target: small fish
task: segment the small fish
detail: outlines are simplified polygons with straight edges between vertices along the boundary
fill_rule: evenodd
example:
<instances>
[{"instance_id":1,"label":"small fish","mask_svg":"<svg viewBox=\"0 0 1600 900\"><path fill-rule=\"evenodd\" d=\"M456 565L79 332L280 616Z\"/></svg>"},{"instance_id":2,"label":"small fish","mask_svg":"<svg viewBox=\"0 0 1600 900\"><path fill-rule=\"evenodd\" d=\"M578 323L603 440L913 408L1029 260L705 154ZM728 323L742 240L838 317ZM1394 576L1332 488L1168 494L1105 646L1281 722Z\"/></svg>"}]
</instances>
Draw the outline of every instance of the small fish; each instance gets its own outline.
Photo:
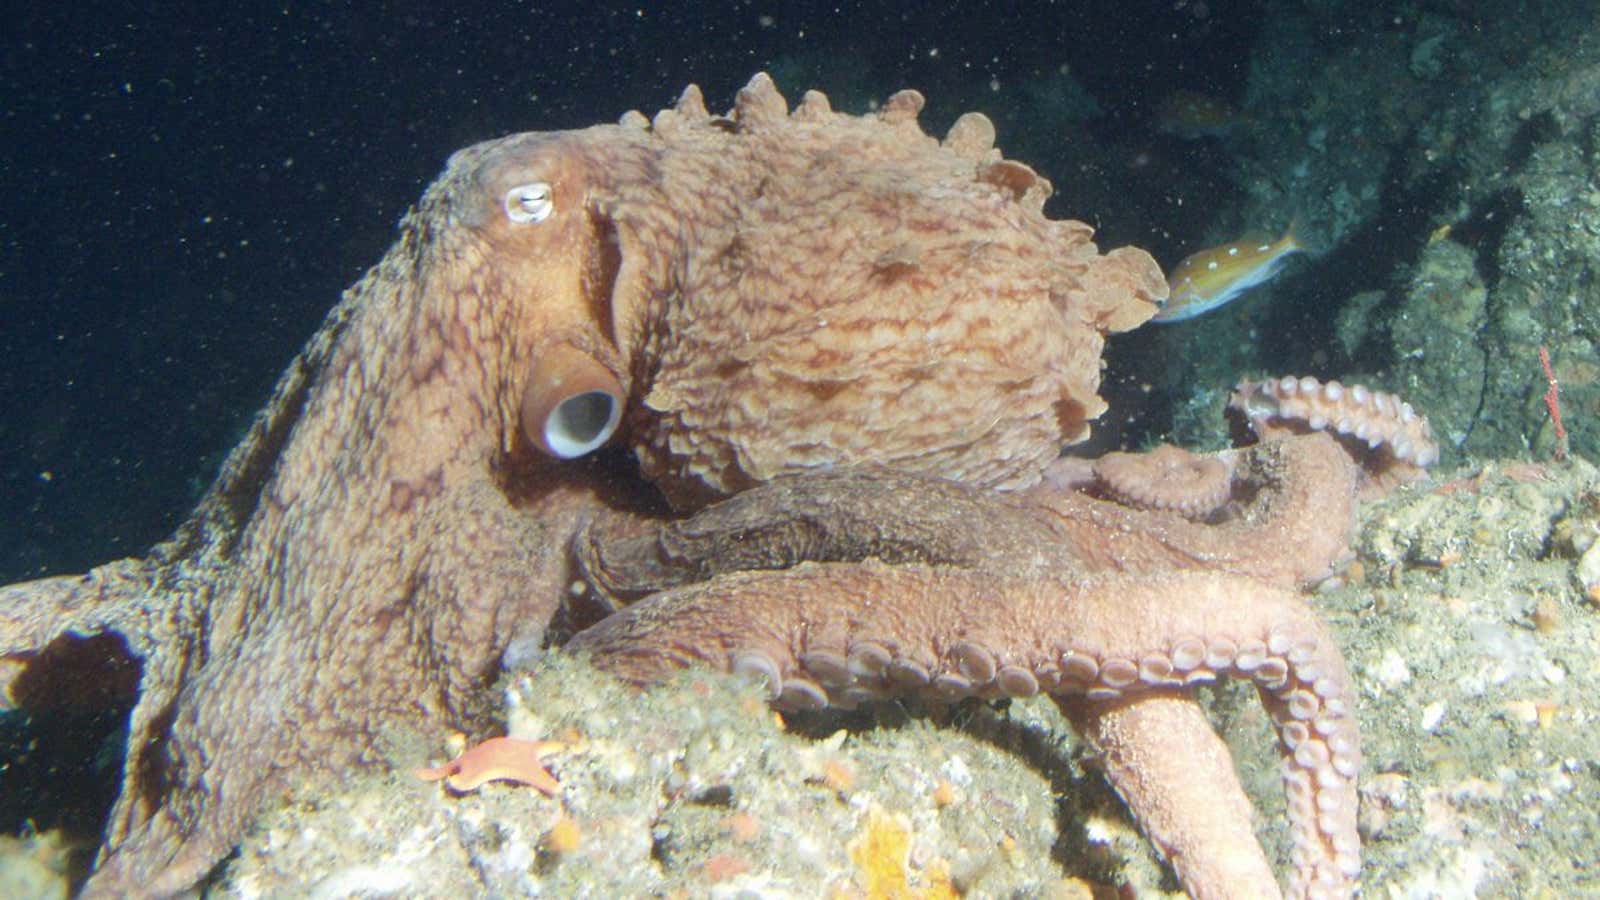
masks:
<instances>
[{"instance_id":1,"label":"small fish","mask_svg":"<svg viewBox=\"0 0 1600 900\"><path fill-rule=\"evenodd\" d=\"M1276 241L1261 237L1249 237L1195 253L1185 258L1169 275L1169 299L1152 321L1167 323L1187 320L1221 306L1275 276L1290 254L1303 250L1291 227Z\"/></svg>"},{"instance_id":2,"label":"small fish","mask_svg":"<svg viewBox=\"0 0 1600 900\"><path fill-rule=\"evenodd\" d=\"M1196 91L1178 90L1166 96L1157 108L1154 119L1157 130L1183 139L1218 138L1227 136L1250 122L1250 118L1223 100Z\"/></svg>"}]
</instances>

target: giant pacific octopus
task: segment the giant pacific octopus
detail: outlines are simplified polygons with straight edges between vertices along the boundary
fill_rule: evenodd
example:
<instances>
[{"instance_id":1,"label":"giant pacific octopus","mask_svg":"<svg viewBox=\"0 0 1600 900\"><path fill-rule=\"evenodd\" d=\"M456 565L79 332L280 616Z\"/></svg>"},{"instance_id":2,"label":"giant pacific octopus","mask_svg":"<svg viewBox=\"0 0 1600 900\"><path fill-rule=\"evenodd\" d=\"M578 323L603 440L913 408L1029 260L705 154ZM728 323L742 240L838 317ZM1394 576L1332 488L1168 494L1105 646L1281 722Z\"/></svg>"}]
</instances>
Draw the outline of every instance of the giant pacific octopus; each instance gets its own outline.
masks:
<instances>
[{"instance_id":1,"label":"giant pacific octopus","mask_svg":"<svg viewBox=\"0 0 1600 900\"><path fill-rule=\"evenodd\" d=\"M1348 896L1359 872L1356 778L1361 762L1351 680L1332 636L1297 592L1330 577L1347 557L1357 497L1415 477L1438 456L1426 420L1395 396L1306 377L1242 383L1228 407L1253 446L1200 455L1167 444L1141 454L1115 453L1089 463L1064 457L1036 487L1004 494L926 475L863 467L783 478L639 535L630 523L591 523L574 545L587 586L606 608L634 603L575 637L601 667L641 685L696 663L759 679L779 706L805 709L918 693L939 702L1048 694L1099 750L1107 776L1193 897L1277 896L1276 882L1252 830L1249 807L1228 753L1188 691L1225 675L1254 681L1279 733L1291 829L1295 896Z\"/></svg>"},{"instance_id":2,"label":"giant pacific octopus","mask_svg":"<svg viewBox=\"0 0 1600 900\"><path fill-rule=\"evenodd\" d=\"M639 600L577 638L599 665L641 683L692 660L761 676L785 705L851 702L906 688L945 696L1050 693L1103 750L1112 780L1193 893L1217 893L1235 882L1274 891L1227 758L1184 686L1225 673L1255 680L1284 741L1300 888L1347 891L1356 873L1353 782L1359 758L1340 653L1295 589L1323 574L1345 546L1358 469L1320 426L1344 426L1387 459L1427 460L1425 434L1390 397L1354 407L1335 385L1258 386L1240 406L1289 423L1296 403L1333 404L1311 431L1210 458L1172 452L1057 463L1060 446L1081 440L1104 405L1097 395L1104 336L1147 321L1166 295L1150 256L1130 247L1100 254L1086 225L1042 215L1050 183L995 149L989 120L967 113L938 141L919 128L920 94L901 91L868 116L841 115L812 91L793 109L762 74L718 117L691 86L673 108L579 131L518 134L460 150L404 221L397 244L330 312L185 525L145 557L0 589L0 687L8 704L45 711L88 674L135 670L124 779L86 895L165 895L193 886L229 851L255 813L293 787L384 761L389 734L493 730L489 688L507 654L538 644L579 580L597 597ZM1164 752L1173 733L1195 740L1182 757ZM1139 470L1168 469L1154 489Z\"/></svg>"}]
</instances>

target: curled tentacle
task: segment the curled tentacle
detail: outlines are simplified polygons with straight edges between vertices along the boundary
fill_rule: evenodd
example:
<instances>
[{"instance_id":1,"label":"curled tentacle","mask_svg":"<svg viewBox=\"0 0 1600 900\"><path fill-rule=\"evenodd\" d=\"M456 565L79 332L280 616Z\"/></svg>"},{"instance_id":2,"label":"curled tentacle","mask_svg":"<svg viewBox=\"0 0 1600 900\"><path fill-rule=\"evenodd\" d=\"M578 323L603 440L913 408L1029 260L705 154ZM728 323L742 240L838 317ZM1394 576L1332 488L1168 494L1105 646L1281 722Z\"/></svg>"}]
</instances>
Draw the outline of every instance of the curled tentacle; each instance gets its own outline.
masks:
<instances>
[{"instance_id":1,"label":"curled tentacle","mask_svg":"<svg viewBox=\"0 0 1600 900\"><path fill-rule=\"evenodd\" d=\"M1100 486L1115 499L1136 507L1172 511L1191 519L1203 519L1222 507L1230 497L1233 472L1232 456L1223 454L1199 454L1171 445L1161 445L1143 453L1113 452L1093 461L1093 471Z\"/></svg>"},{"instance_id":2,"label":"curled tentacle","mask_svg":"<svg viewBox=\"0 0 1600 900\"><path fill-rule=\"evenodd\" d=\"M1029 577L916 565L892 566L870 561L851 564L805 564L778 572L730 573L696 586L660 594L577 636L572 646L590 651L597 665L637 684L653 683L679 668L695 663L762 678L774 703L790 708L842 705L910 692L945 699L1048 693L1106 701L1230 677L1245 678L1258 687L1284 748L1284 775L1294 846L1294 892L1336 895L1348 893L1359 868L1355 781L1360 765L1359 739L1351 705L1352 687L1339 650L1326 629L1295 592L1243 577L1207 572L1102 575L1078 579Z\"/></svg>"},{"instance_id":3,"label":"curled tentacle","mask_svg":"<svg viewBox=\"0 0 1600 900\"><path fill-rule=\"evenodd\" d=\"M1354 525L1356 470L1345 451L1327 434L1314 433L1218 454L1229 468L1232 497L1226 508L1199 522L1170 510L1131 507L1096 497L1096 487L1050 485L1027 492L1026 499L1052 515L1058 559L1074 559L1082 570L1139 572L1210 569L1254 577L1284 586L1312 584L1326 577L1349 553L1349 538Z\"/></svg>"},{"instance_id":4,"label":"curled tentacle","mask_svg":"<svg viewBox=\"0 0 1600 900\"><path fill-rule=\"evenodd\" d=\"M1310 376L1286 376L1274 379L1239 382L1229 400L1228 413L1242 421L1259 441L1287 435L1326 430L1339 438L1368 475L1368 485L1379 494L1394 485L1422 477L1424 470L1438 461L1440 452L1427 419L1399 396L1358 385L1344 385L1334 379L1323 383Z\"/></svg>"}]
</instances>

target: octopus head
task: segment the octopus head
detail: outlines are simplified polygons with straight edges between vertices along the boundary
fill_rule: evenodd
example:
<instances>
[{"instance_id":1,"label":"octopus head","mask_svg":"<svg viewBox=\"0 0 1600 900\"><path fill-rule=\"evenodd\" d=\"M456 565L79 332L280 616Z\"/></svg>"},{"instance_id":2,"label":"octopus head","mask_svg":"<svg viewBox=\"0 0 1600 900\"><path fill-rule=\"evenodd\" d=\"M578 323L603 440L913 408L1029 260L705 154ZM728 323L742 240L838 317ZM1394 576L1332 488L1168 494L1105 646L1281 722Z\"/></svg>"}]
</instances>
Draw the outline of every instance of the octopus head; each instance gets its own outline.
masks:
<instances>
[{"instance_id":1,"label":"octopus head","mask_svg":"<svg viewBox=\"0 0 1600 900\"><path fill-rule=\"evenodd\" d=\"M618 347L614 300L624 270L622 248L607 186L617 162L596 157L595 146L582 132L526 133L467 148L451 160L455 186L449 195L448 222L469 229L481 254L495 264L475 267L471 291L485 298L507 365L507 394L521 432L531 447L563 461L587 454L606 444L618 428L629 393L626 354Z\"/></svg>"}]
</instances>

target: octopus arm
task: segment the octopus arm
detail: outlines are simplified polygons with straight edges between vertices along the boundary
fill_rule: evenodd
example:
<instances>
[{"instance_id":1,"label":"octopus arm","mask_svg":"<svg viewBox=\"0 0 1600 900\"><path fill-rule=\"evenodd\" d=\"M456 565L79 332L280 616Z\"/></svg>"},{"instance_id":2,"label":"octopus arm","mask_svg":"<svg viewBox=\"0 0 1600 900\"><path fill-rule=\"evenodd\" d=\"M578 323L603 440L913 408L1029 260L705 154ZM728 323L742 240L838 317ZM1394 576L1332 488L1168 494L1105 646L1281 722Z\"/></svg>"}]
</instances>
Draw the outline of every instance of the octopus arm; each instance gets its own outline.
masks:
<instances>
[{"instance_id":1,"label":"octopus arm","mask_svg":"<svg viewBox=\"0 0 1600 900\"><path fill-rule=\"evenodd\" d=\"M1097 752L1100 767L1143 830L1197 899L1279 896L1275 878L1251 826L1253 812L1232 763L1231 753L1212 727L1202 708L1187 691L1166 687L1137 697L1095 701L1078 695L1051 698ZM1171 746L1183 746L1181 754L1167 751Z\"/></svg>"},{"instance_id":2,"label":"octopus arm","mask_svg":"<svg viewBox=\"0 0 1600 900\"><path fill-rule=\"evenodd\" d=\"M1356 472L1344 450L1326 435L1315 434L1238 451L1228 467L1248 501L1216 521L1192 521L1180 511L1134 507L1080 490L1061 491L1049 485L1015 495L1000 495L937 477L875 467L858 467L780 479L711 506L692 517L643 532L631 526L628 536L612 534L600 523L581 532L574 543L581 576L613 606L728 571L783 568L803 561L844 562L867 559L1020 570L1042 565L1081 571L1086 565L1119 570L1220 569L1291 586L1323 578L1347 550L1348 528L1328 528L1329 522L1353 522Z\"/></svg>"},{"instance_id":3,"label":"octopus arm","mask_svg":"<svg viewBox=\"0 0 1600 900\"><path fill-rule=\"evenodd\" d=\"M658 681L684 665L697 664L760 678L780 706L811 707L916 692L940 699L1044 693L1101 701L1131 698L1227 676L1254 681L1279 734L1295 855L1294 892L1346 893L1359 869L1355 779L1361 759L1352 708L1352 686L1333 638L1295 592L1239 576L1204 572L1099 575L1074 579L1036 573L1028 576L868 561L849 564L805 564L779 572L730 573L689 588L664 592L578 635L571 646L589 652L597 665L639 685ZM1178 803L1176 832L1206 829L1211 807ZM1142 746L1154 752L1179 754L1188 750L1181 732ZM1227 888L1203 875L1187 889L1215 897ZM1146 778L1161 778L1161 768L1139 769ZM1164 784L1157 795L1172 796L1178 786Z\"/></svg>"},{"instance_id":4,"label":"octopus arm","mask_svg":"<svg viewBox=\"0 0 1600 900\"><path fill-rule=\"evenodd\" d=\"M871 558L890 563L917 562L970 568L986 563L1025 566L1048 560L1058 564L1064 559L1042 519L1024 507L996 501L998 496L958 482L897 470L867 466L784 478L746 491L686 518L641 531L632 519L595 521L573 540L581 578L615 606L670 587L682 586L731 571L781 569L803 562L849 562Z\"/></svg>"}]
</instances>

